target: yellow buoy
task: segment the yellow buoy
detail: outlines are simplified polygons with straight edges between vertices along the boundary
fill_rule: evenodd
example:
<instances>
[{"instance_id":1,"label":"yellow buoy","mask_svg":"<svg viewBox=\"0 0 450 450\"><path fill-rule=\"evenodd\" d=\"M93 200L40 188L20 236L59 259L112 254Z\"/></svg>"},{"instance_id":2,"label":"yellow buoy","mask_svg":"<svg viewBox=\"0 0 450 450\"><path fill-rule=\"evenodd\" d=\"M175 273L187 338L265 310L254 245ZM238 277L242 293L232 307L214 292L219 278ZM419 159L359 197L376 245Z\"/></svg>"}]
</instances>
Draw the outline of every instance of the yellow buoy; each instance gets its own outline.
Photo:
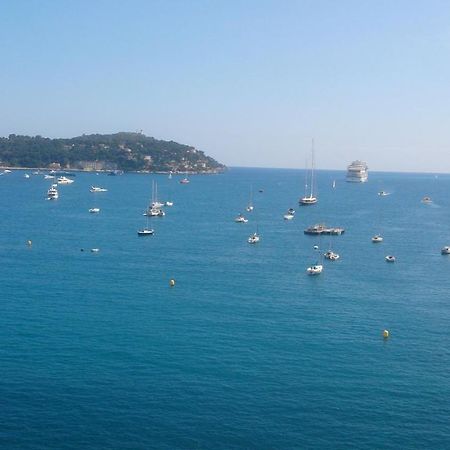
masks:
<instances>
[{"instance_id":1,"label":"yellow buoy","mask_svg":"<svg viewBox=\"0 0 450 450\"><path fill-rule=\"evenodd\" d=\"M31 246L32 245L32 241L30 240L28 240L27 243L28 246Z\"/></svg>"},{"instance_id":2,"label":"yellow buoy","mask_svg":"<svg viewBox=\"0 0 450 450\"><path fill-rule=\"evenodd\" d=\"M389 338L389 331L385 329L386 330L383 330L382 334L384 339Z\"/></svg>"},{"instance_id":3,"label":"yellow buoy","mask_svg":"<svg viewBox=\"0 0 450 450\"><path fill-rule=\"evenodd\" d=\"M169 281L170 287L174 287L175 285L175 280L174 279L170 279L170 283Z\"/></svg>"}]
</instances>

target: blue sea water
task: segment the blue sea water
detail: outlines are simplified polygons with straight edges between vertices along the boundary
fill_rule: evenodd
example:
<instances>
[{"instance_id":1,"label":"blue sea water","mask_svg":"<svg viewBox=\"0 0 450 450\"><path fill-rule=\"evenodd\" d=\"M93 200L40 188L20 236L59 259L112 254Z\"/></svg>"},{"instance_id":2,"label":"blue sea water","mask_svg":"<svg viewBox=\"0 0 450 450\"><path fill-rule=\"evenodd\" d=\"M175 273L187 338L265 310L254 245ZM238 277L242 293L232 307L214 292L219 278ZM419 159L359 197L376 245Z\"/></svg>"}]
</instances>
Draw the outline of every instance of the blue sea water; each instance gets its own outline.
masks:
<instances>
[{"instance_id":1,"label":"blue sea water","mask_svg":"<svg viewBox=\"0 0 450 450\"><path fill-rule=\"evenodd\" d=\"M344 183L344 172L318 172L318 205L298 208L304 174L295 170L233 169L222 175L191 177L191 184L182 185L164 175L127 174L115 177L78 173L74 184L61 187L58 201L45 201L50 182L35 174L25 180L22 170L0 177L0 448L16 449L450 449L450 257L440 255L440 248L450 244L450 175L371 173L368 184ZM142 214L148 203L153 179L158 182L159 198L175 201L165 217L150 219L156 235L138 238L136 231L147 224ZM318 258L313 245L338 252L342 257L336 262L325 261L322 275L308 278L304 269ZM345 235L319 238L303 235L303 228L321 222L346 228ZM252 186L254 209L247 224L235 224L233 218L246 207ZM245 240L258 227L262 242L252 246ZM282 216L290 206L297 210L294 221L283 221ZM104 186L109 192L93 194L88 191L92 184ZM373 245L369 239L378 232L384 236L384 243ZM394 264L385 263L387 253L397 256ZM87 213L94 205L102 209L99 215ZM429 206L420 202L425 195L434 199ZM384 341L381 330L390 329L391 337ZM389 197L377 196L380 190L390 191ZM176 287L169 288L169 279L176 279Z\"/></svg>"}]
</instances>

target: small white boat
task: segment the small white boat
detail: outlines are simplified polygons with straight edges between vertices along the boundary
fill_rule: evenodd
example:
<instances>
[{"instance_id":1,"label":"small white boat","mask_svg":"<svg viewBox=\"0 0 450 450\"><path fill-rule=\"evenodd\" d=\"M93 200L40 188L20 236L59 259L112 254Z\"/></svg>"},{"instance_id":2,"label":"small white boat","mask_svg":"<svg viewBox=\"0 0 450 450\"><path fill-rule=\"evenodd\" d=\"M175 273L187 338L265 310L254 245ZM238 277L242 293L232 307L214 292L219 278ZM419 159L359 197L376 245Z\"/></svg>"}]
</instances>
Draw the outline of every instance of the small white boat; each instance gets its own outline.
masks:
<instances>
[{"instance_id":1,"label":"small white boat","mask_svg":"<svg viewBox=\"0 0 450 450\"><path fill-rule=\"evenodd\" d=\"M322 274L323 266L319 264L316 264L309 267L308 267L306 271L308 275L319 275L321 272Z\"/></svg>"},{"instance_id":2,"label":"small white boat","mask_svg":"<svg viewBox=\"0 0 450 450\"><path fill-rule=\"evenodd\" d=\"M24 173L24 178L28 178L26 179L30 178L30 175L26 173L25 175Z\"/></svg>"},{"instance_id":3,"label":"small white boat","mask_svg":"<svg viewBox=\"0 0 450 450\"><path fill-rule=\"evenodd\" d=\"M53 200L58 199L59 196L57 188L57 184L52 184L47 193L47 196L48 200Z\"/></svg>"},{"instance_id":4,"label":"small white boat","mask_svg":"<svg viewBox=\"0 0 450 450\"><path fill-rule=\"evenodd\" d=\"M372 240L373 243L379 243L383 241L383 237L380 235L376 235L374 236L373 236L371 240Z\"/></svg>"},{"instance_id":5,"label":"small white boat","mask_svg":"<svg viewBox=\"0 0 450 450\"><path fill-rule=\"evenodd\" d=\"M430 204L432 203L432 199L430 197L426 196L427 197L422 197L424 198L420 201L425 204Z\"/></svg>"},{"instance_id":6,"label":"small white boat","mask_svg":"<svg viewBox=\"0 0 450 450\"><path fill-rule=\"evenodd\" d=\"M191 181L186 177L180 180L180 184L187 184Z\"/></svg>"},{"instance_id":7,"label":"small white boat","mask_svg":"<svg viewBox=\"0 0 450 450\"><path fill-rule=\"evenodd\" d=\"M64 176L62 176L58 178L57 181L58 184L71 184L75 181L71 179Z\"/></svg>"},{"instance_id":8,"label":"small white boat","mask_svg":"<svg viewBox=\"0 0 450 450\"><path fill-rule=\"evenodd\" d=\"M7 174L12 172L10 171L12 170L7 169L5 169L3 173Z\"/></svg>"},{"instance_id":9,"label":"small white boat","mask_svg":"<svg viewBox=\"0 0 450 450\"><path fill-rule=\"evenodd\" d=\"M289 208L286 214L283 216L284 220L292 220L294 218L295 214L295 210L293 208Z\"/></svg>"},{"instance_id":10,"label":"small white boat","mask_svg":"<svg viewBox=\"0 0 450 450\"><path fill-rule=\"evenodd\" d=\"M330 250L324 254L324 256L325 258L332 261L338 260L340 257L340 255Z\"/></svg>"},{"instance_id":11,"label":"small white boat","mask_svg":"<svg viewBox=\"0 0 450 450\"><path fill-rule=\"evenodd\" d=\"M174 203L171 201L166 201L165 204L165 206L169 207L173 206Z\"/></svg>"},{"instance_id":12,"label":"small white boat","mask_svg":"<svg viewBox=\"0 0 450 450\"><path fill-rule=\"evenodd\" d=\"M391 255L389 255L385 257L385 259L387 262L391 262L391 263L396 261L396 260L395 256Z\"/></svg>"},{"instance_id":13,"label":"small white boat","mask_svg":"<svg viewBox=\"0 0 450 450\"><path fill-rule=\"evenodd\" d=\"M382 191L378 192L378 195L381 196L386 196L390 195L390 193L385 191Z\"/></svg>"},{"instance_id":14,"label":"small white boat","mask_svg":"<svg viewBox=\"0 0 450 450\"><path fill-rule=\"evenodd\" d=\"M94 193L101 192L107 192L107 189L105 188L100 187L96 186L92 186L91 185L90 192Z\"/></svg>"},{"instance_id":15,"label":"small white boat","mask_svg":"<svg viewBox=\"0 0 450 450\"><path fill-rule=\"evenodd\" d=\"M441 254L444 255L449 255L450 253L450 246L446 246L441 249Z\"/></svg>"},{"instance_id":16,"label":"small white boat","mask_svg":"<svg viewBox=\"0 0 450 450\"><path fill-rule=\"evenodd\" d=\"M96 253L100 251L100 249L98 248L92 248L90 251L94 253Z\"/></svg>"},{"instance_id":17,"label":"small white boat","mask_svg":"<svg viewBox=\"0 0 450 450\"><path fill-rule=\"evenodd\" d=\"M138 233L137 231L138 236L147 236L155 234L153 229L145 228L141 230L138 230Z\"/></svg>"},{"instance_id":18,"label":"small white boat","mask_svg":"<svg viewBox=\"0 0 450 450\"><path fill-rule=\"evenodd\" d=\"M53 179L55 178L54 175L52 175L46 174L45 176L44 174L44 179Z\"/></svg>"},{"instance_id":19,"label":"small white boat","mask_svg":"<svg viewBox=\"0 0 450 450\"><path fill-rule=\"evenodd\" d=\"M248 218L247 220L242 214L240 214L233 220L237 223L246 223L248 222Z\"/></svg>"},{"instance_id":20,"label":"small white boat","mask_svg":"<svg viewBox=\"0 0 450 450\"><path fill-rule=\"evenodd\" d=\"M98 213L100 212L100 208L90 208L89 211L89 213Z\"/></svg>"},{"instance_id":21,"label":"small white boat","mask_svg":"<svg viewBox=\"0 0 450 450\"><path fill-rule=\"evenodd\" d=\"M255 244L259 242L260 241L260 237L255 231L248 239L248 243L251 244Z\"/></svg>"}]
</instances>

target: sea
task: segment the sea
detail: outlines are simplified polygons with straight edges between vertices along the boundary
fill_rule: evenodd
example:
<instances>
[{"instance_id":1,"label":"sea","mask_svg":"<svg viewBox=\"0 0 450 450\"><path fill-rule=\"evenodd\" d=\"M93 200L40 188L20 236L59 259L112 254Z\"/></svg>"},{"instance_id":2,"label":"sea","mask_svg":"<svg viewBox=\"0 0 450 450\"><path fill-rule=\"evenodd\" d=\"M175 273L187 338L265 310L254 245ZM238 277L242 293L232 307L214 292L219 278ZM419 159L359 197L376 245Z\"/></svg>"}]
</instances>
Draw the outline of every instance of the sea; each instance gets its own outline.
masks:
<instances>
[{"instance_id":1,"label":"sea","mask_svg":"<svg viewBox=\"0 0 450 450\"><path fill-rule=\"evenodd\" d=\"M450 175L370 172L367 184L345 183L345 171L317 171L317 205L300 207L297 200L304 195L304 170L232 168L222 175L191 175L189 184L178 183L184 175L126 174L119 176L77 172L74 184L59 186L59 199L50 202L45 196L52 181L39 174L17 170L0 178L0 449L17 449L450 449L450 255L441 255L441 248L450 244ZM152 198L152 182L157 182L157 199L174 202L164 216L148 219L156 234L140 238L136 231L148 225L144 212ZM304 229L317 223L346 228L343 236L305 236ZM307 276L306 268L319 261L325 266L320 276ZM341 256L337 261L323 260L321 254L330 249ZM251 246L246 239L257 230L262 241ZM290 222L282 218L290 206L297 211ZM381 232L384 242L373 245L371 237ZM248 223L233 222L240 212L248 218ZM92 185L106 188L108 192L90 193ZM385 255L395 255L396 263L386 263ZM251 213L244 210L251 200L255 208ZM429 205L420 201L426 196L432 197ZM94 207L101 208L98 214L88 213Z\"/></svg>"}]
</instances>

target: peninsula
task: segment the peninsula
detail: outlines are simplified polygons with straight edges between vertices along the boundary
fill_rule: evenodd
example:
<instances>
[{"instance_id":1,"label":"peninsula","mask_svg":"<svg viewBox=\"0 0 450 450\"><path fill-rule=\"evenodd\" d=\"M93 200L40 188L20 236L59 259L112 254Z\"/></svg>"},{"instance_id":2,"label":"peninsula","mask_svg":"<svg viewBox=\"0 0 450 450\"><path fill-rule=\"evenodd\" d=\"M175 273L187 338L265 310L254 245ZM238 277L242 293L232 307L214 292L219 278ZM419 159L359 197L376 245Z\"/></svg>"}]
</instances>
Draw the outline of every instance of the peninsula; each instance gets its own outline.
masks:
<instances>
[{"instance_id":1,"label":"peninsula","mask_svg":"<svg viewBox=\"0 0 450 450\"><path fill-rule=\"evenodd\" d=\"M98 134L84 135L67 139L58 138L52 139L39 136L27 136L11 134L6 138L0 138L0 166L9 167L91 170L99 171L103 170L110 171L116 170L131 171L217 173L226 170L225 166L194 147L171 141L159 140L141 133L129 132L120 132L113 134Z\"/></svg>"}]
</instances>

